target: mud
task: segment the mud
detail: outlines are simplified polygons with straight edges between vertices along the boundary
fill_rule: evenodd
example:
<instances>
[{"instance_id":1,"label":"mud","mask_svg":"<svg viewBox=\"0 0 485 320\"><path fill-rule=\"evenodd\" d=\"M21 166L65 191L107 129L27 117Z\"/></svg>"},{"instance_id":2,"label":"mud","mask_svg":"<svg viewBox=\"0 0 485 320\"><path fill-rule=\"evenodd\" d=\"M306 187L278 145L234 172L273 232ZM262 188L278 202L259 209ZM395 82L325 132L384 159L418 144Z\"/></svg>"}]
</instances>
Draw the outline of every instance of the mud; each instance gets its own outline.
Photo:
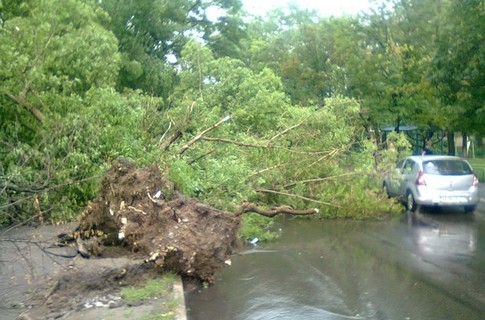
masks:
<instances>
[{"instance_id":1,"label":"mud","mask_svg":"<svg viewBox=\"0 0 485 320\"><path fill-rule=\"evenodd\" d=\"M142 260L126 256L114 257L83 258L74 247L59 247L55 245L58 233L72 232L78 224L69 224L60 226L19 227L6 232L0 230L0 320L17 319L132 319L168 313L166 301L173 299L174 291L169 287L169 295L159 297L155 300L144 301L134 305L121 298L121 289L128 286L139 287L147 280L161 275ZM168 317L165 319L176 319Z\"/></svg>"}]
</instances>

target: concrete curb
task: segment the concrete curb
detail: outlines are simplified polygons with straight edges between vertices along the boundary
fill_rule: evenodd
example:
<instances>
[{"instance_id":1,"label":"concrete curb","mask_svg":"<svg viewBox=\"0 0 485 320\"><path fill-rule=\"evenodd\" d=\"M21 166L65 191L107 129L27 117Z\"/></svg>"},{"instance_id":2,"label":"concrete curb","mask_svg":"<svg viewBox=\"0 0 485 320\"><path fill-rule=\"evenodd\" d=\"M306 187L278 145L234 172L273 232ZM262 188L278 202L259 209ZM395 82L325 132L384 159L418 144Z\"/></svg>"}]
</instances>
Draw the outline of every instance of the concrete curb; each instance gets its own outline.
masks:
<instances>
[{"instance_id":1,"label":"concrete curb","mask_svg":"<svg viewBox=\"0 0 485 320\"><path fill-rule=\"evenodd\" d=\"M176 297L179 301L180 301L179 306L176 311L175 318L178 320L185 320L187 319L186 310L185 299L183 285L182 280L180 276L177 276L177 277L173 285L173 290Z\"/></svg>"}]
</instances>

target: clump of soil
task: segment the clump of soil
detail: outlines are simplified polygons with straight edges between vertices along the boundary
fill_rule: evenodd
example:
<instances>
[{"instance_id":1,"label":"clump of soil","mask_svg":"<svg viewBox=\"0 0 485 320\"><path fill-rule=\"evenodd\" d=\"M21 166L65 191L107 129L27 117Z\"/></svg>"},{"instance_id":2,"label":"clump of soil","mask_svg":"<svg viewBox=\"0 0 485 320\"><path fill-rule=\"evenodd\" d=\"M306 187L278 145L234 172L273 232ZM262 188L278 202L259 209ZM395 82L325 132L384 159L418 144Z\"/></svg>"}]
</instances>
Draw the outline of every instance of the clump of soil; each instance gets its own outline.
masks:
<instances>
[{"instance_id":1,"label":"clump of soil","mask_svg":"<svg viewBox=\"0 0 485 320\"><path fill-rule=\"evenodd\" d=\"M223 266L228 258L239 245L238 236L240 217L234 214L215 209L194 199L186 198L175 191L172 184L158 167L138 168L128 161L118 160L107 172L102 182L102 189L99 197L82 212L79 225L75 232L60 236L62 242L76 241L80 253L84 256L113 256L114 253L142 257L147 264L158 270L174 272L183 276L189 276L211 284L214 280L214 273Z\"/></svg>"}]
</instances>

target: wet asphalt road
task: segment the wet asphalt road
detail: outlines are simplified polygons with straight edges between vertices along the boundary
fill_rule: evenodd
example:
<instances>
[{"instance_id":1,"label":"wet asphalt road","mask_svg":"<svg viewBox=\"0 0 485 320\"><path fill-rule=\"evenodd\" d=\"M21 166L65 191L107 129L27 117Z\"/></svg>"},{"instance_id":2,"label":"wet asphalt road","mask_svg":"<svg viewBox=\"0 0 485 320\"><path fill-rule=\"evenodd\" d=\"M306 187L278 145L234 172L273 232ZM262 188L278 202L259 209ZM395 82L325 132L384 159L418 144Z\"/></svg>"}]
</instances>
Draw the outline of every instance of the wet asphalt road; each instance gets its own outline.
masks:
<instances>
[{"instance_id":1,"label":"wet asphalt road","mask_svg":"<svg viewBox=\"0 0 485 320\"><path fill-rule=\"evenodd\" d=\"M232 265L221 272L215 285L207 289L187 294L188 318L193 320L204 319L317 319L417 319L421 320L456 319L485 319L485 202L483 200L474 214L465 214L462 209L436 210L423 210L415 214L403 213L399 219L383 222L287 220L281 223L281 237L277 242L250 247L243 254L232 259Z\"/></svg>"}]
</instances>

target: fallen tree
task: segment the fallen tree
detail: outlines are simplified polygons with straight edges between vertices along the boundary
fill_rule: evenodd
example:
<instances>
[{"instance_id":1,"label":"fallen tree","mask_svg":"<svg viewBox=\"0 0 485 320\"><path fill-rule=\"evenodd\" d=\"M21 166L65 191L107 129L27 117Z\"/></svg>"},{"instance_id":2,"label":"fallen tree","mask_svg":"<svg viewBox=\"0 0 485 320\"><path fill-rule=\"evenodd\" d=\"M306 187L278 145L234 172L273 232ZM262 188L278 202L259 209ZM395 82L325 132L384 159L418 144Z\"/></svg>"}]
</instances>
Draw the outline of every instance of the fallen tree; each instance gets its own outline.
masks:
<instances>
[{"instance_id":1,"label":"fallen tree","mask_svg":"<svg viewBox=\"0 0 485 320\"><path fill-rule=\"evenodd\" d=\"M215 271L224 266L230 257L241 245L238 233L241 222L241 217L244 213L253 212L271 217L281 213L288 214L304 215L316 213L316 209L297 210L284 206L268 209L261 209L256 204L244 203L235 214L213 208L194 199L186 198L177 192L161 170L155 166L139 169L126 160L117 160L103 178L100 196L86 207L80 217L79 225L73 233L59 235L60 244L75 244L80 254L85 257L111 255L115 251L119 254L126 254L144 258L145 262L162 271L172 271L185 276L190 276L209 283L213 283Z\"/></svg>"}]
</instances>

